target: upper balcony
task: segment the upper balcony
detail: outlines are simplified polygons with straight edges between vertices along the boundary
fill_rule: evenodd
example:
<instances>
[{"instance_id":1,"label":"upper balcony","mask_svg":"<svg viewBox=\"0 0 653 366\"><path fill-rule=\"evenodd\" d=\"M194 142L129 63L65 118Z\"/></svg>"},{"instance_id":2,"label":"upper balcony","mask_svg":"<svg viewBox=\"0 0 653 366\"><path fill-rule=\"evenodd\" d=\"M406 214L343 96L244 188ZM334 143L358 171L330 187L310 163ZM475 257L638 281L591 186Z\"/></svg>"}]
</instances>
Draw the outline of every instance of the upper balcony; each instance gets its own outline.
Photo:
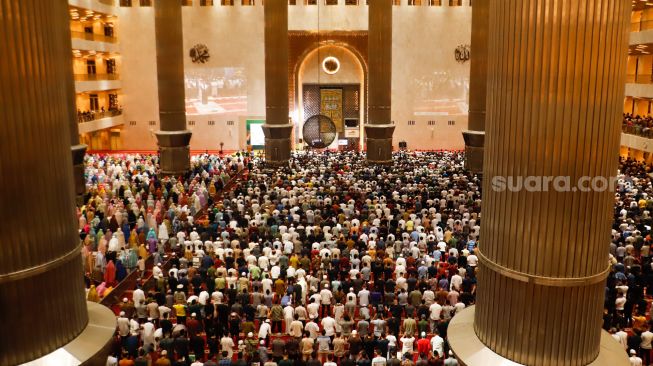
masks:
<instances>
[{"instance_id":1,"label":"upper balcony","mask_svg":"<svg viewBox=\"0 0 653 366\"><path fill-rule=\"evenodd\" d=\"M624 119L622 123L621 146L640 151L649 152L647 153L653 152L653 119L650 117L645 117L650 113L650 101L637 101L642 103L645 105L638 105L635 113L624 114ZM631 107L635 110L635 104ZM644 117L637 117L643 115ZM638 112L644 112L641 114Z\"/></svg>"},{"instance_id":2,"label":"upper balcony","mask_svg":"<svg viewBox=\"0 0 653 366\"><path fill-rule=\"evenodd\" d=\"M73 49L102 51L103 52L118 52L118 39L115 32L116 17L113 15L102 13L87 9L69 6L70 20L70 26Z\"/></svg>"},{"instance_id":3,"label":"upper balcony","mask_svg":"<svg viewBox=\"0 0 653 366\"><path fill-rule=\"evenodd\" d=\"M91 10L95 12L102 13L110 15L115 15L117 2L116 0L68 0L68 4L73 7Z\"/></svg>"},{"instance_id":4,"label":"upper balcony","mask_svg":"<svg viewBox=\"0 0 653 366\"><path fill-rule=\"evenodd\" d=\"M109 53L90 51L73 50L73 72L75 81L76 93L91 91L99 91L104 90L119 89L121 86L119 71L121 66L120 55Z\"/></svg>"},{"instance_id":5,"label":"upper balcony","mask_svg":"<svg viewBox=\"0 0 653 366\"><path fill-rule=\"evenodd\" d=\"M124 119L122 114L122 110L113 110L109 111L103 112L98 111L92 112L92 116L86 115L77 116L80 120L78 127L80 134L88 133L101 130L118 126L124 124Z\"/></svg>"},{"instance_id":6,"label":"upper balcony","mask_svg":"<svg viewBox=\"0 0 653 366\"><path fill-rule=\"evenodd\" d=\"M75 89L76 93L80 93L96 91L102 91L118 89L122 88L122 84L120 80L89 80L85 81L75 81Z\"/></svg>"},{"instance_id":7,"label":"upper balcony","mask_svg":"<svg viewBox=\"0 0 653 366\"><path fill-rule=\"evenodd\" d=\"M71 37L74 39L81 39L91 41L111 43L117 43L117 38L112 36L108 36L87 32L71 31Z\"/></svg>"},{"instance_id":8,"label":"upper balcony","mask_svg":"<svg viewBox=\"0 0 653 366\"><path fill-rule=\"evenodd\" d=\"M107 80L105 81L114 80L120 80L120 76L117 74L74 74L74 79L76 82L81 81L102 81Z\"/></svg>"},{"instance_id":9,"label":"upper balcony","mask_svg":"<svg viewBox=\"0 0 653 366\"><path fill-rule=\"evenodd\" d=\"M633 0L633 9L631 17L631 24L630 45L636 45L653 42L653 1L649 0Z\"/></svg>"},{"instance_id":10,"label":"upper balcony","mask_svg":"<svg viewBox=\"0 0 653 366\"><path fill-rule=\"evenodd\" d=\"M641 44L634 46L630 46L629 50L629 54L627 62L627 70L625 95L628 97L647 98L653 98L653 44Z\"/></svg>"}]
</instances>

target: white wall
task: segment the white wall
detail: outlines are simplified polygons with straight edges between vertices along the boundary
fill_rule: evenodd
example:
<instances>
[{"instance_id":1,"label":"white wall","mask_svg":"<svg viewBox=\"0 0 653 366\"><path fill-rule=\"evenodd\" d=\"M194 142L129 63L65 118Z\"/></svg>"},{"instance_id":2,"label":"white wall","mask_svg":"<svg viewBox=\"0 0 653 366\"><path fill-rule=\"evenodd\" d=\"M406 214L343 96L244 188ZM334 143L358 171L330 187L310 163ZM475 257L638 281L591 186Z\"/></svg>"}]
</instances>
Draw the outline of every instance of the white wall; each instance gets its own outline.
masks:
<instances>
[{"instance_id":1,"label":"white wall","mask_svg":"<svg viewBox=\"0 0 653 366\"><path fill-rule=\"evenodd\" d=\"M235 68L244 68L247 81L247 116L265 115L265 84L263 7L259 5L253 6L225 6L199 7L198 1L191 7L183 7L184 41L184 65L186 70L198 70L224 67ZM195 126L188 126L193 132L190 148L199 150L212 149L219 149L219 142L224 142L224 150L234 150L245 147L239 144L240 139L239 118L243 113L187 116L187 120L195 120ZM210 52L209 62L202 64L194 64L189 56L190 49L197 44L205 44ZM209 126L207 121L214 121L215 125ZM234 121L234 125L228 125L227 121Z\"/></svg>"},{"instance_id":2,"label":"white wall","mask_svg":"<svg viewBox=\"0 0 653 366\"><path fill-rule=\"evenodd\" d=\"M471 7L465 6L459 7L403 6L393 6L392 118L396 126L393 145L397 147L399 141L407 141L409 149L464 149L462 133L467 127L469 71L469 61L463 64L456 62L454 52L458 45L469 44L471 39ZM444 104L451 105L460 112L450 115L442 115L420 112L420 99L459 99L459 101L443 101ZM420 89L420 85L429 79L432 84L430 88ZM426 98L420 97L420 90L427 90ZM450 120L456 121L454 126L447 125ZM435 121L435 126L427 125L430 120ZM408 121L415 121L415 125L408 125Z\"/></svg>"},{"instance_id":3,"label":"white wall","mask_svg":"<svg viewBox=\"0 0 653 366\"><path fill-rule=\"evenodd\" d=\"M461 65L454 60L454 50L458 45L470 43L471 29L471 10L470 6L452 7L408 6L393 6L393 36L392 117L396 125L394 145L405 139L412 149L464 148L461 131L467 127L467 89L469 74L469 62ZM256 6L227 6L200 7L198 1L191 7L183 7L183 13L185 66L188 70L215 67L244 67L247 77L247 115L206 115L188 117L196 123L188 128L193 131L191 150L217 149L220 141L225 143L224 149L244 148L242 121L248 116L265 115L264 46L263 8L258 1ZM153 7L117 8L122 61L121 73L124 111L123 149L156 149L156 139L150 132L159 128ZM289 30L317 30L319 13L319 30L367 30L367 5L345 6L343 0L337 6L311 6L297 5L289 7ZM462 100L457 106L459 113L452 115L422 115L415 109L419 104L419 80L433 78L429 99L457 98ZM209 63L196 65L191 62L188 53L191 47L201 42L209 48L211 57ZM429 120L437 121L435 126L427 126ZM446 82L433 74L445 75ZM450 119L456 121L454 126L447 125ZM415 120L415 126L407 126L410 120ZM150 126L147 121L157 121L155 126ZM235 121L234 126L227 126L227 121ZM208 121L215 121L213 126L208 126ZM135 127L129 121L136 121Z\"/></svg>"},{"instance_id":4,"label":"white wall","mask_svg":"<svg viewBox=\"0 0 653 366\"><path fill-rule=\"evenodd\" d=\"M121 44L122 62L121 75L122 89L123 117L125 122L122 132L122 147L127 150L151 150L156 149L156 138L152 132L159 129L157 74L155 34L154 29L154 7L136 7L128 8L118 7L119 33ZM148 121L156 121L156 125L150 126ZM133 121L137 125L132 125Z\"/></svg>"}]
</instances>

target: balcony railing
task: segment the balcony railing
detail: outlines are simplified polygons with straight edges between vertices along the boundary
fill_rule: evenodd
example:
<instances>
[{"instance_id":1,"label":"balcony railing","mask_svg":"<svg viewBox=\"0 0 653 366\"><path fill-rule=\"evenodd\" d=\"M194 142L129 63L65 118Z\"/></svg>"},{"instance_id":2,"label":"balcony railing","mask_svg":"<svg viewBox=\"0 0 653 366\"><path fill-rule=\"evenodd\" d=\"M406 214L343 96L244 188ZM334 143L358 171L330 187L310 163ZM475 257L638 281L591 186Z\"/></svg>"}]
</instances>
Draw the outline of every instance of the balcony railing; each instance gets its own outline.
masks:
<instances>
[{"instance_id":1,"label":"balcony railing","mask_svg":"<svg viewBox=\"0 0 653 366\"><path fill-rule=\"evenodd\" d=\"M641 20L643 21L636 22L632 22L631 25L631 32L638 32L653 29L653 20Z\"/></svg>"},{"instance_id":2,"label":"balcony railing","mask_svg":"<svg viewBox=\"0 0 653 366\"><path fill-rule=\"evenodd\" d=\"M86 122L90 122L96 120L109 117L114 117L122 114L122 109L109 109L111 110L103 111L99 110L95 111L83 112L77 112L78 122L81 123Z\"/></svg>"},{"instance_id":3,"label":"balcony railing","mask_svg":"<svg viewBox=\"0 0 653 366\"><path fill-rule=\"evenodd\" d=\"M103 4L113 6L115 3L115 1L113 0L99 0L97 1Z\"/></svg>"},{"instance_id":4,"label":"balcony railing","mask_svg":"<svg viewBox=\"0 0 653 366\"><path fill-rule=\"evenodd\" d=\"M97 41L101 42L116 43L118 38L106 36L93 33L81 32L75 31L71 31L71 35L73 38L89 40L90 41Z\"/></svg>"},{"instance_id":5,"label":"balcony railing","mask_svg":"<svg viewBox=\"0 0 653 366\"><path fill-rule=\"evenodd\" d=\"M648 84L649 84L653 83L653 75L649 74L640 74L634 75L630 74L632 75L627 75L626 82L627 83Z\"/></svg>"},{"instance_id":6,"label":"balcony railing","mask_svg":"<svg viewBox=\"0 0 653 366\"><path fill-rule=\"evenodd\" d=\"M653 138L653 128L645 127L637 125L633 125L631 126L624 124L622 126L622 132L647 138Z\"/></svg>"},{"instance_id":7,"label":"balcony railing","mask_svg":"<svg viewBox=\"0 0 653 366\"><path fill-rule=\"evenodd\" d=\"M74 76L74 80L77 81L89 81L110 80L119 80L119 74L75 74Z\"/></svg>"}]
</instances>

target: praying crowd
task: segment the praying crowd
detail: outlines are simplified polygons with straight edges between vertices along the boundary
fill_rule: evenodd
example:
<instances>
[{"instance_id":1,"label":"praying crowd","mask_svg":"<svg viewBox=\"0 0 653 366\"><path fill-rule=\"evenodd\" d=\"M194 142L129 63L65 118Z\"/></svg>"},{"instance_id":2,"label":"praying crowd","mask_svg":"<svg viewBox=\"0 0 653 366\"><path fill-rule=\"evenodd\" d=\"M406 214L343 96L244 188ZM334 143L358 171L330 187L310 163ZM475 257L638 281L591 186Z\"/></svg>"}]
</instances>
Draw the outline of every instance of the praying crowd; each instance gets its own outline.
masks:
<instances>
[{"instance_id":1,"label":"praying crowd","mask_svg":"<svg viewBox=\"0 0 653 366\"><path fill-rule=\"evenodd\" d=\"M624 132L641 136L651 138L653 138L653 117L649 116L645 116L635 115L629 113L625 113L623 117L622 128Z\"/></svg>"},{"instance_id":2,"label":"praying crowd","mask_svg":"<svg viewBox=\"0 0 653 366\"><path fill-rule=\"evenodd\" d=\"M396 152L392 166L368 166L360 153L307 153L295 154L287 167L271 169L255 156L241 155L223 158L209 155L193 156L192 171L184 177L157 179L155 156L89 156L87 163L88 194L79 214L89 286L88 300L97 301L129 271L147 272L141 263L152 255L154 287L140 286L116 304L117 327L113 350L106 365L211 365L310 366L458 365L447 343L447 325L458 312L475 303L477 257L474 253L480 238L481 180L464 170L462 152ZM650 213L653 206L650 167L630 160L622 160L615 195L615 219L610 246L612 270L606 285L604 326L631 356L631 362L649 365L653 337L646 294L653 290L653 267L650 254ZM230 178L237 182L224 190Z\"/></svg>"},{"instance_id":3,"label":"praying crowd","mask_svg":"<svg viewBox=\"0 0 653 366\"><path fill-rule=\"evenodd\" d=\"M85 205L78 209L79 230L83 245L82 254L89 292L88 297L93 301L99 301L130 273L138 269L142 274L145 269L145 259L152 254L156 263L161 263L166 252L163 244L169 238L169 234L183 230L182 226L192 226L194 217L231 178L246 167L248 159L239 157L223 159L219 157L206 155L191 158L191 171L184 177L159 180L156 174L157 156L137 155L113 156L86 155L87 193L84 200Z\"/></svg>"}]
</instances>

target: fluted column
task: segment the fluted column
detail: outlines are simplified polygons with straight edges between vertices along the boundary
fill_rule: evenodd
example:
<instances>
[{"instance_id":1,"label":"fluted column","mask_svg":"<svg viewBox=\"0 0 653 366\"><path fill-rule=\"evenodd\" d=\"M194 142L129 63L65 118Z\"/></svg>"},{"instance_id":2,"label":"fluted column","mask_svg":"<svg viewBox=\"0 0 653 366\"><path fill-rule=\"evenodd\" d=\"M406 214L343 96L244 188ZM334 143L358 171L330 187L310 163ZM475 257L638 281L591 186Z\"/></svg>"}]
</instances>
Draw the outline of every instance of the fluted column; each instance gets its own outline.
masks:
<instances>
[{"instance_id":1,"label":"fluted column","mask_svg":"<svg viewBox=\"0 0 653 366\"><path fill-rule=\"evenodd\" d=\"M488 23L489 0L475 0L473 4L472 11L471 53L470 66L470 78L468 130L463 132L463 136L465 141L465 168L475 173L481 173L483 166L483 158L485 130L485 122L486 114L485 110L487 90L487 70L488 34L489 21Z\"/></svg>"},{"instance_id":2,"label":"fluted column","mask_svg":"<svg viewBox=\"0 0 653 366\"><path fill-rule=\"evenodd\" d=\"M392 123L391 110L392 64L392 0L375 0L369 2L368 9L369 18L368 45L369 73L368 96L368 122L365 126L367 151L367 158L370 163L384 164L392 162L392 137L395 127Z\"/></svg>"},{"instance_id":3,"label":"fluted column","mask_svg":"<svg viewBox=\"0 0 653 366\"><path fill-rule=\"evenodd\" d=\"M160 131L156 132L159 148L161 173L170 175L181 174L190 169L190 149L189 145L192 133L186 127L185 104L184 63L182 17L181 0L155 0L155 27L157 62L158 94L160 122Z\"/></svg>"},{"instance_id":4,"label":"fluted column","mask_svg":"<svg viewBox=\"0 0 653 366\"><path fill-rule=\"evenodd\" d=\"M275 165L283 165L289 161L291 147L290 138L292 130L292 125L289 121L288 78L289 47L288 32L288 2L284 0L265 0L264 5L264 12L265 72L266 121L262 128L265 136L265 152L266 162Z\"/></svg>"},{"instance_id":5,"label":"fluted column","mask_svg":"<svg viewBox=\"0 0 653 366\"><path fill-rule=\"evenodd\" d=\"M613 191L608 180L617 172L630 8L630 1L600 0L573 1L563 0L519 0L515 1L491 1L489 10L488 87L481 240L477 254L480 258L476 309L456 316L450 327L450 343L464 364L474 365L471 341L463 342L463 323L474 310L473 329L478 340L501 358L527 365L628 365L623 349L601 331L605 279L608 273L608 242L612 220ZM549 190L538 189L538 179L522 181L531 176L542 177L540 186ZM484 365L501 363L487 356ZM563 178L549 182L547 177L568 177L568 186ZM583 180L577 185L582 176L595 181Z\"/></svg>"},{"instance_id":6,"label":"fluted column","mask_svg":"<svg viewBox=\"0 0 653 366\"><path fill-rule=\"evenodd\" d=\"M72 72L68 7L66 1L2 0L0 4L0 34L4 35L0 47L2 58L0 70L0 134L4 139L0 147L0 221L2 225L0 232L0 302L2 309L0 317L4 332L0 346L0 365L15 365L40 357L66 344L83 331L88 321L81 263L81 243L77 235L74 212L73 174L70 144L70 102L68 85L72 79Z\"/></svg>"}]
</instances>

